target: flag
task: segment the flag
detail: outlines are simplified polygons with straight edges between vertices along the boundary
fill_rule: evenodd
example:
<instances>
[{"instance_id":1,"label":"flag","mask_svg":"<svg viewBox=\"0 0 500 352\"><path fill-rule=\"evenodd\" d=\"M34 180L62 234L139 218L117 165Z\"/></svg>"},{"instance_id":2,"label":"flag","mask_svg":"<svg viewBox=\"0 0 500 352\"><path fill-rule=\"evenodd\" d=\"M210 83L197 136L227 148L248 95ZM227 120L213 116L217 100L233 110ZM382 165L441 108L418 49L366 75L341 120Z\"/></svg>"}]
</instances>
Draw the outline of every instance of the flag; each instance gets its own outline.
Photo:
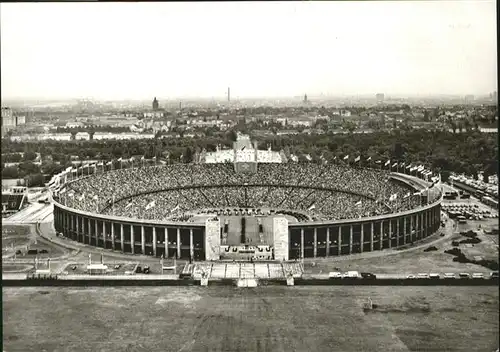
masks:
<instances>
[{"instance_id":1,"label":"flag","mask_svg":"<svg viewBox=\"0 0 500 352\"><path fill-rule=\"evenodd\" d=\"M132 207L133 202L132 204L132 201L128 203L125 207L125 209L128 209L131 205Z\"/></svg>"},{"instance_id":2,"label":"flag","mask_svg":"<svg viewBox=\"0 0 500 352\"><path fill-rule=\"evenodd\" d=\"M313 160L312 159L312 157L308 154L304 156L306 157L305 158L309 161Z\"/></svg>"},{"instance_id":3,"label":"flag","mask_svg":"<svg viewBox=\"0 0 500 352\"><path fill-rule=\"evenodd\" d=\"M132 157L128 160L131 162L133 162L135 160L134 157Z\"/></svg>"},{"instance_id":4,"label":"flag","mask_svg":"<svg viewBox=\"0 0 500 352\"><path fill-rule=\"evenodd\" d=\"M102 161L98 163L97 166L103 166L104 164Z\"/></svg>"},{"instance_id":5,"label":"flag","mask_svg":"<svg viewBox=\"0 0 500 352\"><path fill-rule=\"evenodd\" d=\"M396 194L392 194L389 198L389 201L395 201L397 198L397 193L394 193Z\"/></svg>"},{"instance_id":6,"label":"flag","mask_svg":"<svg viewBox=\"0 0 500 352\"><path fill-rule=\"evenodd\" d=\"M145 159L143 155L141 158L141 160L144 160Z\"/></svg>"},{"instance_id":7,"label":"flag","mask_svg":"<svg viewBox=\"0 0 500 352\"><path fill-rule=\"evenodd\" d=\"M123 160L121 156L118 160L118 161L123 162L121 161Z\"/></svg>"},{"instance_id":8,"label":"flag","mask_svg":"<svg viewBox=\"0 0 500 352\"><path fill-rule=\"evenodd\" d=\"M362 205L362 201L361 200L357 202L356 201L355 206L361 206Z\"/></svg>"},{"instance_id":9,"label":"flag","mask_svg":"<svg viewBox=\"0 0 500 352\"><path fill-rule=\"evenodd\" d=\"M421 172L422 171L424 170L424 166L422 165L420 165L417 169L417 171Z\"/></svg>"},{"instance_id":10,"label":"flag","mask_svg":"<svg viewBox=\"0 0 500 352\"><path fill-rule=\"evenodd\" d=\"M404 199L409 198L407 197L411 197L409 196L411 195L409 191L403 198Z\"/></svg>"},{"instance_id":11,"label":"flag","mask_svg":"<svg viewBox=\"0 0 500 352\"><path fill-rule=\"evenodd\" d=\"M314 210L316 208L314 202L308 209L308 211Z\"/></svg>"},{"instance_id":12,"label":"flag","mask_svg":"<svg viewBox=\"0 0 500 352\"><path fill-rule=\"evenodd\" d=\"M406 166L406 169L410 169L412 167L410 163L409 165Z\"/></svg>"},{"instance_id":13,"label":"flag","mask_svg":"<svg viewBox=\"0 0 500 352\"><path fill-rule=\"evenodd\" d=\"M375 163L377 164L381 164L381 160L376 160Z\"/></svg>"},{"instance_id":14,"label":"flag","mask_svg":"<svg viewBox=\"0 0 500 352\"><path fill-rule=\"evenodd\" d=\"M80 201L81 201L85 198L85 194L83 194L77 199Z\"/></svg>"},{"instance_id":15,"label":"flag","mask_svg":"<svg viewBox=\"0 0 500 352\"><path fill-rule=\"evenodd\" d=\"M370 157L367 157L369 158L365 161L371 161L372 159L371 155Z\"/></svg>"},{"instance_id":16,"label":"flag","mask_svg":"<svg viewBox=\"0 0 500 352\"><path fill-rule=\"evenodd\" d=\"M174 207L171 211L171 212L175 212L176 210L180 209L179 203L178 205L177 203L176 207Z\"/></svg>"},{"instance_id":17,"label":"flag","mask_svg":"<svg viewBox=\"0 0 500 352\"><path fill-rule=\"evenodd\" d=\"M360 161L360 156L356 157L354 161L356 162Z\"/></svg>"},{"instance_id":18,"label":"flag","mask_svg":"<svg viewBox=\"0 0 500 352\"><path fill-rule=\"evenodd\" d=\"M146 205L145 209L148 210L154 207L155 206L155 202L153 199L153 201Z\"/></svg>"},{"instance_id":19,"label":"flag","mask_svg":"<svg viewBox=\"0 0 500 352\"><path fill-rule=\"evenodd\" d=\"M388 166L390 164L390 160L386 160L388 161L384 164L384 166Z\"/></svg>"},{"instance_id":20,"label":"flag","mask_svg":"<svg viewBox=\"0 0 500 352\"><path fill-rule=\"evenodd\" d=\"M157 159L155 155L152 159L155 161L157 161L155 160Z\"/></svg>"},{"instance_id":21,"label":"flag","mask_svg":"<svg viewBox=\"0 0 500 352\"><path fill-rule=\"evenodd\" d=\"M347 160L349 157L349 155L346 155L343 159L343 160Z\"/></svg>"},{"instance_id":22,"label":"flag","mask_svg":"<svg viewBox=\"0 0 500 352\"><path fill-rule=\"evenodd\" d=\"M392 167L393 168L397 166L399 164L397 162L393 164Z\"/></svg>"}]
</instances>

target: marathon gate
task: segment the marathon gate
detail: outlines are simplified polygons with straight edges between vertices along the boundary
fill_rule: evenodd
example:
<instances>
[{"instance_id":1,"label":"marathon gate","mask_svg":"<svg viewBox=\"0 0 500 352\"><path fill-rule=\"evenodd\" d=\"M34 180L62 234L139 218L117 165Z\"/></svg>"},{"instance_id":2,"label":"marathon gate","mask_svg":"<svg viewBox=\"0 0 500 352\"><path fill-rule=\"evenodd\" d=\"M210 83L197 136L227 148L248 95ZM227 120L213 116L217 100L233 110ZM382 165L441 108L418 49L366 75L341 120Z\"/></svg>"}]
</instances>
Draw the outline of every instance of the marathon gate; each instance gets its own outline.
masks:
<instances>
[{"instance_id":1,"label":"marathon gate","mask_svg":"<svg viewBox=\"0 0 500 352\"><path fill-rule=\"evenodd\" d=\"M280 260L287 261L289 258L289 241L288 220L282 217L278 218L275 217L273 220L273 227L274 249L274 260Z\"/></svg>"}]
</instances>

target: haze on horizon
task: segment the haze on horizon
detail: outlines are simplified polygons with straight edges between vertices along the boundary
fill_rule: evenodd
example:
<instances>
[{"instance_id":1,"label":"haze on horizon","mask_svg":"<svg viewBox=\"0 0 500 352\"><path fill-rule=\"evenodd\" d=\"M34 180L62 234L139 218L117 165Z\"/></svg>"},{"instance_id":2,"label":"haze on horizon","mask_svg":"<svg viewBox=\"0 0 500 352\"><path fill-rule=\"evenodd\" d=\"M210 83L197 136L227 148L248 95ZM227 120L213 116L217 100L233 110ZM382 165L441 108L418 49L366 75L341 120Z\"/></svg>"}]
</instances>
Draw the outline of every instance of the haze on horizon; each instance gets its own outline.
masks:
<instances>
[{"instance_id":1,"label":"haze on horizon","mask_svg":"<svg viewBox=\"0 0 500 352\"><path fill-rule=\"evenodd\" d=\"M394 95L485 94L497 90L496 7L495 1L433 1L429 2L367 2L175 3L6 3L0 4L1 34L1 73L2 99L25 98L65 99L87 97L98 99L149 99L154 96L165 98L198 97L225 99L226 88L230 85L232 97L237 98L313 95L361 95L381 92Z\"/></svg>"}]
</instances>

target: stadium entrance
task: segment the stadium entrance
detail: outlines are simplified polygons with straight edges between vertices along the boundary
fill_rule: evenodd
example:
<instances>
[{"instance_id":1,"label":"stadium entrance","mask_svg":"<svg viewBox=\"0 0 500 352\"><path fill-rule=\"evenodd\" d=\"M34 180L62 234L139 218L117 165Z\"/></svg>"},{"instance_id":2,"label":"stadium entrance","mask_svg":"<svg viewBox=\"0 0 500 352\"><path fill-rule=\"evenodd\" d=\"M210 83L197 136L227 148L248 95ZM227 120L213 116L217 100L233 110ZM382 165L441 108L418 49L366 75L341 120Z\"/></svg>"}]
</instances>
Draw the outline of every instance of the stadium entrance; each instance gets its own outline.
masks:
<instances>
[{"instance_id":1,"label":"stadium entrance","mask_svg":"<svg viewBox=\"0 0 500 352\"><path fill-rule=\"evenodd\" d=\"M220 250L220 256L221 260L228 260L251 261L267 261L274 260L274 251L272 247L267 245L261 246L241 245L243 246L229 246L221 245Z\"/></svg>"}]
</instances>

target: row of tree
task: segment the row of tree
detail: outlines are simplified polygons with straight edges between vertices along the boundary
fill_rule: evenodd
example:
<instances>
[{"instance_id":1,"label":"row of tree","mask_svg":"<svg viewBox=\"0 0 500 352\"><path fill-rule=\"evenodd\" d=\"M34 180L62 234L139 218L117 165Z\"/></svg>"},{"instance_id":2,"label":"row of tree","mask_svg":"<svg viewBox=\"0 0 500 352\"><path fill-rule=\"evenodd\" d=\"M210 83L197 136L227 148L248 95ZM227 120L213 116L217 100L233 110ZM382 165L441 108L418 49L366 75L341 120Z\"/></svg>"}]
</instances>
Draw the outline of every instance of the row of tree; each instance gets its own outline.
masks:
<instances>
[{"instance_id":1,"label":"row of tree","mask_svg":"<svg viewBox=\"0 0 500 352\"><path fill-rule=\"evenodd\" d=\"M438 170L475 175L482 170L488 175L496 174L498 169L498 153L497 134L482 133L474 131L458 134L444 131L404 130L395 130L361 134L331 135L310 136L305 134L261 137L256 138L260 148L266 149L269 144L274 151L284 150L286 156L296 155L301 162L318 162L338 160L347 155L352 159L361 155L364 161L370 156L373 160L394 160L423 163L427 166ZM2 151L9 153L40 153L44 156L51 155L54 163L43 164L41 169L35 169L36 165L25 162L21 163L17 169L17 176L13 168L4 168L2 163L2 177L14 178L37 172L53 174L71 163L72 160L109 160L141 155L150 160L153 156L166 159L170 162L191 162L195 154L204 150L215 151L218 145L229 149L236 137L236 131L231 131L223 135L193 139L189 138L175 138L132 140L51 141L36 141L14 142L2 139Z\"/></svg>"}]
</instances>

